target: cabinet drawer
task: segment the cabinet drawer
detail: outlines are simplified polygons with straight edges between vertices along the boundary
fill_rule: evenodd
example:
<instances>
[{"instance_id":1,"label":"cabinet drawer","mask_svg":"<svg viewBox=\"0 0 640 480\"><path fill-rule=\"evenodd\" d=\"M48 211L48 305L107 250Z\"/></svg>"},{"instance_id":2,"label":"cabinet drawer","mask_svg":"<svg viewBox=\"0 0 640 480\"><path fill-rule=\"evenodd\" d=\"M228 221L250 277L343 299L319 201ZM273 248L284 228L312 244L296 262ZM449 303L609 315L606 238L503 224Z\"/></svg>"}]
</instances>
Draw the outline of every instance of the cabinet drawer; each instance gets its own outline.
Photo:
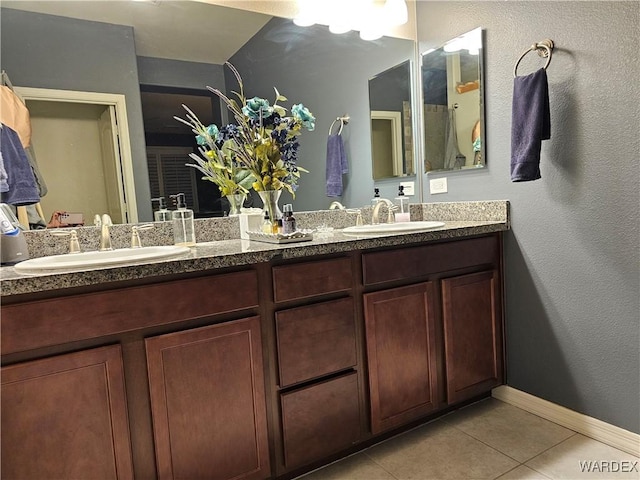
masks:
<instances>
[{"instance_id":1,"label":"cabinet drawer","mask_svg":"<svg viewBox=\"0 0 640 480\"><path fill-rule=\"evenodd\" d=\"M397 280L418 278L426 275L485 264L496 264L499 260L499 241L497 236L489 236L465 240L369 253L363 254L363 280L365 285L370 285Z\"/></svg>"},{"instance_id":2,"label":"cabinet drawer","mask_svg":"<svg viewBox=\"0 0 640 480\"><path fill-rule=\"evenodd\" d=\"M360 437L360 414L357 373L347 375L285 394L281 396L285 464L287 469L304 465L346 448L357 442Z\"/></svg>"},{"instance_id":3,"label":"cabinet drawer","mask_svg":"<svg viewBox=\"0 0 640 480\"><path fill-rule=\"evenodd\" d=\"M352 367L356 364L356 339L354 315L354 304L352 298L348 298L276 312L276 322L280 384L283 387Z\"/></svg>"},{"instance_id":4,"label":"cabinet drawer","mask_svg":"<svg viewBox=\"0 0 640 480\"><path fill-rule=\"evenodd\" d=\"M258 306L257 277L255 271L238 272L107 291L96 293L64 297L28 303L3 306L1 327L2 353L7 354L69 342L105 336L162 324L167 324L184 320L252 308Z\"/></svg>"},{"instance_id":5,"label":"cabinet drawer","mask_svg":"<svg viewBox=\"0 0 640 480\"><path fill-rule=\"evenodd\" d=\"M274 301L278 302L349 290L352 285L352 272L350 258L333 259L278 266L273 268Z\"/></svg>"}]
</instances>

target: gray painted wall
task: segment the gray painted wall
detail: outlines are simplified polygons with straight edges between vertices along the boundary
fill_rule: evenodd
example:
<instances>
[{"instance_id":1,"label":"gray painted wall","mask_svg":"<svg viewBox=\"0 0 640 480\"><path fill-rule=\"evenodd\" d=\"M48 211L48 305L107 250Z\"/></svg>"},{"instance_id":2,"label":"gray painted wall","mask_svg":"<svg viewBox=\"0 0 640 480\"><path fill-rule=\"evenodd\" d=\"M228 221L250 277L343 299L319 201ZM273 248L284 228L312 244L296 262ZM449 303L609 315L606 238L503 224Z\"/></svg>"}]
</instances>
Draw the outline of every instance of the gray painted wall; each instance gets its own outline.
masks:
<instances>
[{"instance_id":1,"label":"gray painted wall","mask_svg":"<svg viewBox=\"0 0 640 480\"><path fill-rule=\"evenodd\" d=\"M418 2L418 30L421 52L478 26L486 30L486 138L488 170L448 175L449 194L425 195L425 201L504 199L511 200L512 229L505 240L506 290L507 382L514 387L636 433L640 432L639 244L640 100L640 2L429 2ZM524 183L509 182L512 71L517 58L530 45L545 38L552 38L557 45L548 71L552 127L551 140L543 142L540 180ZM524 75L543 65L540 58L530 53L517 71Z\"/></svg>"},{"instance_id":2,"label":"gray painted wall","mask_svg":"<svg viewBox=\"0 0 640 480\"><path fill-rule=\"evenodd\" d=\"M243 76L247 97L261 96L273 102L275 87L290 100L283 104L289 109L294 103L304 103L316 116L316 131L305 132L300 136L299 164L309 170L310 174L302 174L299 192L294 202L294 209L299 211L326 208L333 199L325 196L326 143L330 124L339 116L350 114L351 120L342 132L351 172L343 178L345 190L341 200L345 205L356 207L370 203L374 185L372 177L368 88L369 78L415 56L413 41L385 38L372 42L363 42L355 32L338 35L331 34L327 27L317 26L302 28L287 20L273 19L236 54L230 60ZM396 196L399 180L380 182L382 195ZM227 73L227 89L235 90L234 79ZM281 203L287 203L290 197L284 192Z\"/></svg>"},{"instance_id":3,"label":"gray painted wall","mask_svg":"<svg viewBox=\"0 0 640 480\"><path fill-rule=\"evenodd\" d=\"M2 8L0 12L1 47L0 54L1 68L7 72L14 86L124 94L126 98L127 110L139 217L142 221L152 219L140 95L133 30L129 27L96 22L92 22Z\"/></svg>"},{"instance_id":4,"label":"gray painted wall","mask_svg":"<svg viewBox=\"0 0 640 480\"><path fill-rule=\"evenodd\" d=\"M204 90L207 86L224 85L223 65L210 64L139 56L137 58L139 83L143 85L149 85Z\"/></svg>"}]
</instances>

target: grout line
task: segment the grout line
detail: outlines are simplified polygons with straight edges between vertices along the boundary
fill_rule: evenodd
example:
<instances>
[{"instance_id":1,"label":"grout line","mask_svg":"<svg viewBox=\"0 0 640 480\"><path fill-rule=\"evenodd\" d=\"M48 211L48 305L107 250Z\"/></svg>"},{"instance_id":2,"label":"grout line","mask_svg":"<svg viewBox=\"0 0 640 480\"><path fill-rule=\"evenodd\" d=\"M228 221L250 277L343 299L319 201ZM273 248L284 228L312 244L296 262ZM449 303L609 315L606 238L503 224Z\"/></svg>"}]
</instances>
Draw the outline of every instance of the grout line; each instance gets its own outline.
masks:
<instances>
[{"instance_id":1,"label":"grout line","mask_svg":"<svg viewBox=\"0 0 640 480\"><path fill-rule=\"evenodd\" d=\"M400 480L398 477L388 470L373 458L365 452L367 450L363 451L363 452L367 458L368 458L375 464L394 478L394 479L399 480Z\"/></svg>"}]
</instances>

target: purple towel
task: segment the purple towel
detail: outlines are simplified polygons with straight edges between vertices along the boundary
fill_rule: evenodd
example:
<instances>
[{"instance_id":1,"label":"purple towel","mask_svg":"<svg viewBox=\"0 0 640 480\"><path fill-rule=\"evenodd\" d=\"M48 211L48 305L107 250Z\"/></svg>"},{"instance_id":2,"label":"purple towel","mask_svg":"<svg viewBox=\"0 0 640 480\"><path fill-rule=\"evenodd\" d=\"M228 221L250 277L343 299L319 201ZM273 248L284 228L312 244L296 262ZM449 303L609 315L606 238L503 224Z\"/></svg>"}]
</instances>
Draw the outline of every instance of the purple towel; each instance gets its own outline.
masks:
<instances>
[{"instance_id":1,"label":"purple towel","mask_svg":"<svg viewBox=\"0 0 640 480\"><path fill-rule=\"evenodd\" d=\"M329 135L327 143L326 172L326 195L329 197L338 197L342 195L343 191L342 175L348 172L348 166L343 141L341 135Z\"/></svg>"},{"instance_id":2,"label":"purple towel","mask_svg":"<svg viewBox=\"0 0 640 480\"><path fill-rule=\"evenodd\" d=\"M7 176L8 190L1 193L1 202L18 206L33 204L40 201L39 191L36 183L33 171L31 167L25 151L18 135L14 130L2 123L0 138L0 150Z\"/></svg>"},{"instance_id":3,"label":"purple towel","mask_svg":"<svg viewBox=\"0 0 640 480\"><path fill-rule=\"evenodd\" d=\"M514 78L513 100L512 107L511 158L511 180L515 182L535 180L541 178L539 165L540 161L541 141L550 138L550 113L547 77L545 69L541 69L529 75Z\"/></svg>"}]
</instances>

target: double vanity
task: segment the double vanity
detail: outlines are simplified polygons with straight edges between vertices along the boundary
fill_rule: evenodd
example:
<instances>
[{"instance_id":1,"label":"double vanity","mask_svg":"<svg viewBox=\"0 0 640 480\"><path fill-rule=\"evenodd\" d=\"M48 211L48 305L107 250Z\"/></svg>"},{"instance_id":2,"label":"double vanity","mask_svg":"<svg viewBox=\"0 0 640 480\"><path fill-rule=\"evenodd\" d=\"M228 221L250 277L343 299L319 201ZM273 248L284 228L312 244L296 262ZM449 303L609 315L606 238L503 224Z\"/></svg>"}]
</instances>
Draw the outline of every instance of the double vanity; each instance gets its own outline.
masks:
<instances>
[{"instance_id":1,"label":"double vanity","mask_svg":"<svg viewBox=\"0 0 640 480\"><path fill-rule=\"evenodd\" d=\"M13 267L2 267L2 472L9 478L170 478L245 479L292 478L482 396L503 382L502 233L509 228L507 201L422 205L419 219L443 221L443 227L362 236L326 229L307 242L278 245L231 238L202 242L183 255L79 271L28 275L16 273ZM315 228L316 216L299 214L302 227ZM346 216L337 210L324 215Z\"/></svg>"}]
</instances>

